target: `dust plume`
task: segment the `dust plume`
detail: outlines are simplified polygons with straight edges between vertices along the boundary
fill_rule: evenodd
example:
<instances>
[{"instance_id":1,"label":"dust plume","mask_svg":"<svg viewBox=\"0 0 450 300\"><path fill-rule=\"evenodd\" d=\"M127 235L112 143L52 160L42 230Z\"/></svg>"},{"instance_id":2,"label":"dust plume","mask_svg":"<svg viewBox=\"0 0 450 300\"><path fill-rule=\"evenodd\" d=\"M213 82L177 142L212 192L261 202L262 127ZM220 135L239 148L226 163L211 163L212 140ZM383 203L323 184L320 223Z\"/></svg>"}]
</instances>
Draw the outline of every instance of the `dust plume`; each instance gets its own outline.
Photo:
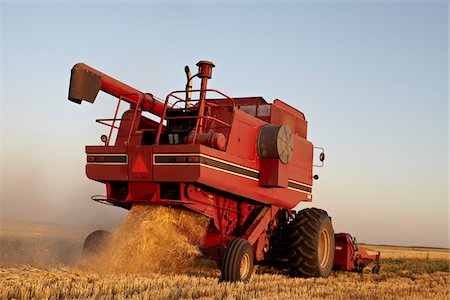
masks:
<instances>
[{"instance_id":1,"label":"dust plume","mask_svg":"<svg viewBox=\"0 0 450 300\"><path fill-rule=\"evenodd\" d=\"M106 248L101 256L89 257L81 262L81 266L101 272L139 273L143 272L166 273L179 273L198 264L198 257L201 255L197 245L201 243L205 235L209 222L208 218L195 212L177 208L171 208L162 206L134 205L127 216L123 225L113 233Z\"/></svg>"},{"instance_id":2,"label":"dust plume","mask_svg":"<svg viewBox=\"0 0 450 300\"><path fill-rule=\"evenodd\" d=\"M23 264L38 267L52 267L60 265L72 265L78 261L81 253L81 246L85 237L88 232L87 230L58 226L51 224L10 221L0 221L0 267L23 265Z\"/></svg>"}]
</instances>

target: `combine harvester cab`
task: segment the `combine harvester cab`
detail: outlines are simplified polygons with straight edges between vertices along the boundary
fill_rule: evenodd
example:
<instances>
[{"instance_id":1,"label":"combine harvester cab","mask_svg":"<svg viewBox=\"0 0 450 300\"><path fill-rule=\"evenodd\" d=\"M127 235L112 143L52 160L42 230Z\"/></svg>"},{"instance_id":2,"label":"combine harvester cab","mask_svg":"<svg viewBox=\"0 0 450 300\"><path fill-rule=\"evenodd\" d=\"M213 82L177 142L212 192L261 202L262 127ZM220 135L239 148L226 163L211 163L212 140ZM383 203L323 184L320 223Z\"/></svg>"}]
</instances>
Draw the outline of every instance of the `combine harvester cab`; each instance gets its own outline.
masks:
<instances>
[{"instance_id":1,"label":"combine harvester cab","mask_svg":"<svg viewBox=\"0 0 450 300\"><path fill-rule=\"evenodd\" d=\"M104 146L86 146L87 161L86 172L88 178L106 184L106 196L93 196L94 200L129 209L135 204L160 205L192 210L209 217L211 221L203 243L199 245L204 255L215 260L222 269L222 281L249 281L255 263L285 262L293 276L328 276L333 266L335 243L331 219L325 211L313 207L295 213L292 209L301 202L312 200L313 145L307 138L307 121L302 113L279 100L269 104L261 97L233 98L219 91L207 87L214 64L208 61L199 61L198 73L192 76L188 67L184 68L188 79L185 90L170 92L164 101L148 93L143 93L84 64L76 64L72 69L68 99L79 104L83 101L93 103L100 90L119 99L115 113L112 119L97 119L99 123L109 126L109 134L101 137ZM96 231L86 240L85 247L90 248L104 237L104 232ZM201 87L197 91L192 89L193 78L201 79ZM119 108L127 103L131 107L118 117ZM147 118L142 112L151 112L156 118ZM322 151L319 159L325 159Z\"/></svg>"}]
</instances>

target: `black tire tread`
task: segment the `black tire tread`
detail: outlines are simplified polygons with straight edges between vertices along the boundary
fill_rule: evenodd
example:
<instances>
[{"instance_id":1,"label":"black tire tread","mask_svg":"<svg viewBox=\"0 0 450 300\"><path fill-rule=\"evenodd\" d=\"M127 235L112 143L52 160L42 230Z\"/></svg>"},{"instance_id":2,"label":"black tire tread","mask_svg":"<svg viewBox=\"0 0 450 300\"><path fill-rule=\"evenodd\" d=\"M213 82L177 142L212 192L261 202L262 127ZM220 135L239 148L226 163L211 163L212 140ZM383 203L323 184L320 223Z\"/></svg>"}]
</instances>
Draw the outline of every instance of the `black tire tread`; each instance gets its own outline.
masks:
<instances>
[{"instance_id":1,"label":"black tire tread","mask_svg":"<svg viewBox=\"0 0 450 300\"><path fill-rule=\"evenodd\" d=\"M222 272L222 276L221 281L241 281L240 274L240 253L250 250L250 253L252 253L251 245L247 242L249 241L239 238L231 241L228 246L223 257L221 265ZM243 280L248 282L249 277ZM252 260L254 255L251 255ZM252 270L253 268L253 262L252 264ZM250 276L252 271L250 270Z\"/></svg>"},{"instance_id":2,"label":"black tire tread","mask_svg":"<svg viewBox=\"0 0 450 300\"><path fill-rule=\"evenodd\" d=\"M94 255L99 253L106 245L108 241L111 236L111 233L107 231L103 230L96 230L89 234L86 238L83 245L82 255L85 256Z\"/></svg>"},{"instance_id":3,"label":"black tire tread","mask_svg":"<svg viewBox=\"0 0 450 300\"><path fill-rule=\"evenodd\" d=\"M287 229L288 250L287 255L291 276L298 277L313 277L328 276L331 270L330 266L329 271L325 270L321 270L317 261L318 241L318 235L323 223L329 221L331 225L331 220L326 211L315 208L308 208L298 212L296 217L289 225ZM334 241L332 244L332 256L334 253ZM330 234L334 239L334 232L330 232Z\"/></svg>"}]
</instances>

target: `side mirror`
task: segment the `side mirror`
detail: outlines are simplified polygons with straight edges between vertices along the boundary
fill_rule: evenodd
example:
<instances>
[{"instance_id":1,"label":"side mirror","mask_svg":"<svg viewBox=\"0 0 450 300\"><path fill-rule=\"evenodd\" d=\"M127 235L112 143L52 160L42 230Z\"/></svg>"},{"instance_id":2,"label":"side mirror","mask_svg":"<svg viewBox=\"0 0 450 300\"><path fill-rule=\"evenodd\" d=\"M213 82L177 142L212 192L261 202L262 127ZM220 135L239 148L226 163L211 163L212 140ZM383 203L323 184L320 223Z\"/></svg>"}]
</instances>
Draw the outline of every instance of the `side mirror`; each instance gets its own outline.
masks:
<instances>
[{"instance_id":1,"label":"side mirror","mask_svg":"<svg viewBox=\"0 0 450 300\"><path fill-rule=\"evenodd\" d=\"M314 167L323 167L324 165L325 155L324 148L320 147L314 147L314 150L316 154L317 152L316 150L320 151L318 158L319 158L320 164L313 164Z\"/></svg>"},{"instance_id":2,"label":"side mirror","mask_svg":"<svg viewBox=\"0 0 450 300\"><path fill-rule=\"evenodd\" d=\"M324 162L325 158L325 153L323 152L321 152L319 156L319 160L322 162Z\"/></svg>"}]
</instances>

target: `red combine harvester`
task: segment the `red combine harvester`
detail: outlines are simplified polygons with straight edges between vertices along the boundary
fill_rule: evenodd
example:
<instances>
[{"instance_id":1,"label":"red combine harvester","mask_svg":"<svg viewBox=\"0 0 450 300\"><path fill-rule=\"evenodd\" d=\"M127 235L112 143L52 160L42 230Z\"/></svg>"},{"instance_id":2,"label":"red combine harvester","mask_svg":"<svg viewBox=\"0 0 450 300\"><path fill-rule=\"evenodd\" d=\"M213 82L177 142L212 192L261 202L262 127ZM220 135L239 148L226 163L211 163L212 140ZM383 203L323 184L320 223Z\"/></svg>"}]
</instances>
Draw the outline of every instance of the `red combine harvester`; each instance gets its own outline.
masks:
<instances>
[{"instance_id":1,"label":"red combine harvester","mask_svg":"<svg viewBox=\"0 0 450 300\"><path fill-rule=\"evenodd\" d=\"M279 100L269 104L261 97L248 97L232 98L221 92L207 87L214 64L208 61L199 61L197 74L192 77L188 66L185 70L188 79L185 90L171 92L163 101L149 93L143 93L84 64L76 64L71 71L69 99L79 104L83 101L94 102L100 90L118 98L114 118L96 120L110 127L109 135L102 135L103 146L86 146L87 159L86 172L90 179L106 184L106 196L93 196L94 200L129 209L135 204L160 205L189 209L209 217L211 221L203 243L199 246L205 256L215 259L221 267L223 281L247 281L251 276L254 263L286 262L292 276L312 277L329 275L334 265L343 270L360 269L360 260L355 263L356 254L352 238L338 243L342 249L354 250L335 255L335 238L331 220L326 211L310 207L295 213L293 208L303 201L311 202L312 195L313 170L313 144L307 140L307 123L303 113ZM102 232L98 231L87 237L85 247L101 238ZM192 80L196 77L201 80L201 89L192 90ZM119 108L124 101L131 106L118 118ZM159 118L144 117L143 112L149 112ZM320 148L319 160L323 162L325 152ZM364 258L361 248L358 253Z\"/></svg>"}]
</instances>

